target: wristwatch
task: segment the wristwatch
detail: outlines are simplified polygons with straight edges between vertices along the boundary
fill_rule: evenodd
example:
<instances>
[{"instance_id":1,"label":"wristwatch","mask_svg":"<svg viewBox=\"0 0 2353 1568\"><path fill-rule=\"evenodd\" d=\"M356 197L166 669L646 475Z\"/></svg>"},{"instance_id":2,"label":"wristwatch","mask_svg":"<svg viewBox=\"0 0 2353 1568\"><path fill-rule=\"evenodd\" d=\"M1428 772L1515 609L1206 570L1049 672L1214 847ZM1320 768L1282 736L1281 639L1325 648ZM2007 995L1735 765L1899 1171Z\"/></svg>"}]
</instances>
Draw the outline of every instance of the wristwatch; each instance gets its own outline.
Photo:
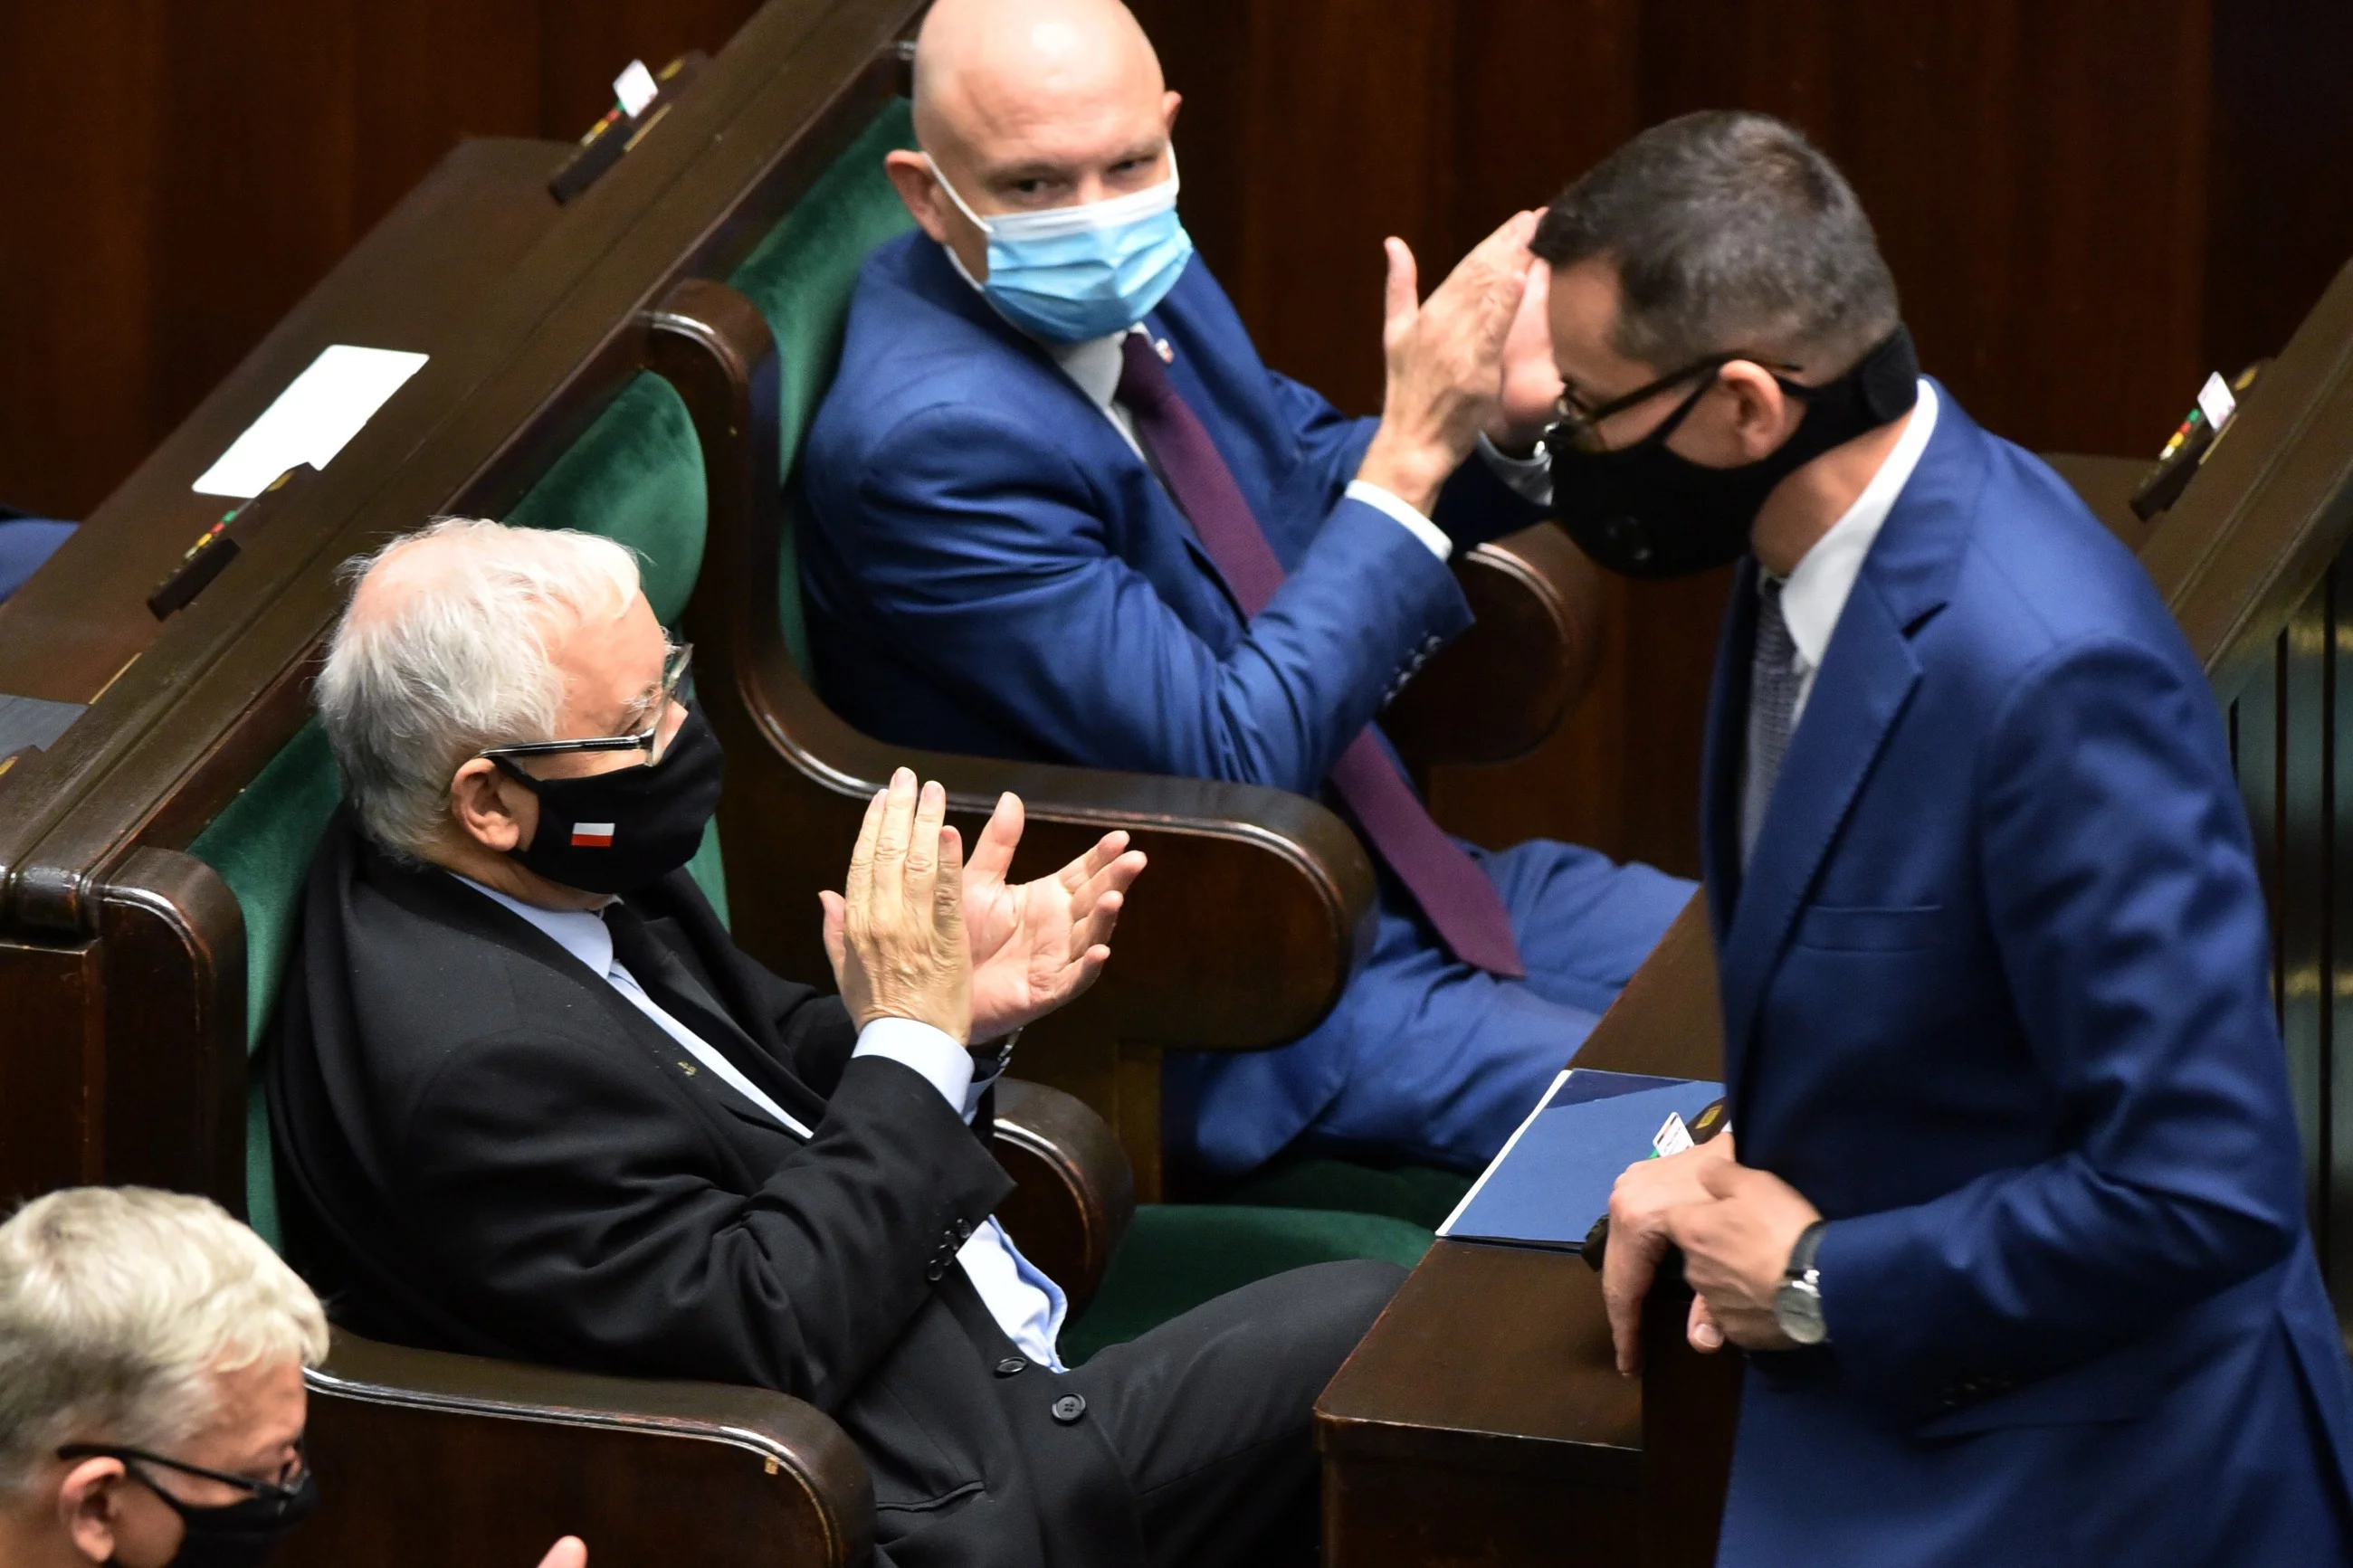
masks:
<instances>
[{"instance_id":1,"label":"wristwatch","mask_svg":"<svg viewBox=\"0 0 2353 1568\"><path fill-rule=\"evenodd\" d=\"M1775 1294L1773 1311L1778 1324L1785 1335L1798 1345L1809 1347L1827 1342L1828 1334L1820 1286L1820 1273L1813 1262L1827 1222L1819 1219L1806 1227L1794 1245L1783 1279Z\"/></svg>"}]
</instances>

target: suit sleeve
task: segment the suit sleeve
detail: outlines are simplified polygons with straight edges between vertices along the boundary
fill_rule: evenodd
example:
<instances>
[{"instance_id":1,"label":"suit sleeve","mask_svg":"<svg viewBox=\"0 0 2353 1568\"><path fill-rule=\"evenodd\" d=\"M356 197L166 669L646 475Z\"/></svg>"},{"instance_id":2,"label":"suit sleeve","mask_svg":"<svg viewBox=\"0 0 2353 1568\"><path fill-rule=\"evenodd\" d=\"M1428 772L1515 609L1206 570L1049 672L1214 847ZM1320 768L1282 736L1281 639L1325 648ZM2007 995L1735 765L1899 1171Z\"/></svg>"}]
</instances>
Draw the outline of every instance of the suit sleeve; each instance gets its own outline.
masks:
<instances>
[{"instance_id":1,"label":"suit sleeve","mask_svg":"<svg viewBox=\"0 0 2353 1568\"><path fill-rule=\"evenodd\" d=\"M2027 1168L1994 1173L1926 1205L1838 1221L1827 1227L1818 1258L1831 1341L1851 1385L1924 1412L1936 1390L1983 1373L2023 1381L2078 1364L2141 1335L2169 1314L2247 1279L2285 1256L2302 1233L2300 1158L2269 994L2264 904L2209 692L2184 658L2169 661L2137 645L2103 641L2061 648L2009 695L1980 759L1977 790L1984 885L1993 933L2028 1042L2063 1105L2059 1154Z\"/></svg>"},{"instance_id":2,"label":"suit sleeve","mask_svg":"<svg viewBox=\"0 0 2353 1568\"><path fill-rule=\"evenodd\" d=\"M832 538L898 647L935 681L1046 754L1110 767L1260 784L1310 793L1414 662L1464 628L1470 614L1451 572L1405 530L1370 505L1339 499L1305 558L1230 653L1212 649L1113 548L1103 519L1113 510L1064 454L987 410L963 405L919 410L890 432L865 461L855 503L857 524Z\"/></svg>"},{"instance_id":3,"label":"suit sleeve","mask_svg":"<svg viewBox=\"0 0 2353 1568\"><path fill-rule=\"evenodd\" d=\"M413 1212L442 1216L435 1246L452 1273L509 1317L533 1321L557 1359L638 1373L758 1384L832 1409L866 1377L934 1289L930 1268L994 1210L1011 1184L935 1089L905 1066L878 1058L849 1062L812 1142L797 1147L746 1192L713 1180L723 1165L711 1131L681 1107L650 1059L518 1029L453 1051L417 1104L409 1125L433 1129L431 1138L411 1138L403 1164Z\"/></svg>"},{"instance_id":4,"label":"suit sleeve","mask_svg":"<svg viewBox=\"0 0 2353 1568\"><path fill-rule=\"evenodd\" d=\"M1355 478L1377 426L1377 420L1348 417L1312 389L1272 370L1266 372L1277 408L1297 436L1302 461L1324 474L1327 491L1336 496ZM1482 542L1542 521L1546 511L1513 490L1475 451L1449 479L1431 510L1431 521L1461 548Z\"/></svg>"}]
</instances>

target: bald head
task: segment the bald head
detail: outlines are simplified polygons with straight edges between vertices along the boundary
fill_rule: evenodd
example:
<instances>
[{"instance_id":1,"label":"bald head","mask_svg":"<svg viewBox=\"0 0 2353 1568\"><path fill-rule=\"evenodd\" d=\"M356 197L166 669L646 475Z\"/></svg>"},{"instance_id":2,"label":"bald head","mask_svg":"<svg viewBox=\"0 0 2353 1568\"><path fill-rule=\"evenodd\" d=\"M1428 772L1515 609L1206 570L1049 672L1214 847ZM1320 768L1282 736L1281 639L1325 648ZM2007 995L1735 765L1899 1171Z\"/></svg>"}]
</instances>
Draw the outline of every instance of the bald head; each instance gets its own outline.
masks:
<instances>
[{"instance_id":1,"label":"bald head","mask_svg":"<svg viewBox=\"0 0 2353 1568\"><path fill-rule=\"evenodd\" d=\"M1119 0L937 0L918 34L913 117L923 153L895 153L885 162L912 215L933 238L951 247L976 279L986 277L986 237L940 191L936 175L945 177L973 211L982 216L1078 205L1131 194L1166 180L1173 166L1166 148L1180 99L1166 89L1157 57L1136 19Z\"/></svg>"}]
</instances>

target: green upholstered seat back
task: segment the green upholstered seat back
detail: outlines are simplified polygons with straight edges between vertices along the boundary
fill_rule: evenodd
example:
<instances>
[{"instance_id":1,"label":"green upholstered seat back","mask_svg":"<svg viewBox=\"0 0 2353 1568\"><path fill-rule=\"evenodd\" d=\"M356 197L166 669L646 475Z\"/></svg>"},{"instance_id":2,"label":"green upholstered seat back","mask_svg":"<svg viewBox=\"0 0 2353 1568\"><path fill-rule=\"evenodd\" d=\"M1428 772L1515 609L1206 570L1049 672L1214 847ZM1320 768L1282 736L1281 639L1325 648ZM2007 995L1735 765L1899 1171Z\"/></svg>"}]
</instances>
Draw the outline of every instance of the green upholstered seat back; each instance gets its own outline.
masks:
<instances>
[{"instance_id":1,"label":"green upholstered seat back","mask_svg":"<svg viewBox=\"0 0 2353 1568\"><path fill-rule=\"evenodd\" d=\"M900 100L885 109L748 255L727 281L760 308L775 339L779 361L780 484L789 477L811 418L834 373L858 268L873 247L913 224L882 171L885 152L913 145L909 108ZM681 606L691 588L702 555L706 508L702 467L689 415L669 383L641 373L508 516L511 521L533 526L578 528L618 537L648 552ZM782 544L778 603L788 650L802 672L810 668L793 536L787 528ZM664 601L649 580L649 590L659 608Z\"/></svg>"},{"instance_id":2,"label":"green upholstered seat back","mask_svg":"<svg viewBox=\"0 0 2353 1568\"><path fill-rule=\"evenodd\" d=\"M761 309L776 339L780 372L779 422L780 480L790 479L813 416L838 367L850 300L860 267L876 247L913 226L882 170L886 152L915 146L908 105L894 101L747 257L728 281ZM787 525L781 542L778 592L780 616L787 648L804 679L812 679L794 531Z\"/></svg>"}]
</instances>

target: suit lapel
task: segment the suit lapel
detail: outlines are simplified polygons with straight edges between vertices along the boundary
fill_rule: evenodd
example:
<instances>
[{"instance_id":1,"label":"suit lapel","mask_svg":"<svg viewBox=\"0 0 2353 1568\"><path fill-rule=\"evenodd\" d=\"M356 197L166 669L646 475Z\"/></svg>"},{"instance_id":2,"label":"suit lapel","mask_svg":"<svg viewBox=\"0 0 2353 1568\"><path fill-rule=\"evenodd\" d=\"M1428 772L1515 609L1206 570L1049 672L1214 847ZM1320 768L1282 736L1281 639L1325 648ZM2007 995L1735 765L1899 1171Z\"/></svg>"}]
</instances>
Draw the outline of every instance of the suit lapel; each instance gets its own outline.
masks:
<instances>
[{"instance_id":1,"label":"suit lapel","mask_svg":"<svg viewBox=\"0 0 2353 1568\"><path fill-rule=\"evenodd\" d=\"M1182 542L1193 566L1226 604L1238 628L1250 619L1153 463L1137 453L1042 345L1008 323L955 271L937 245L923 244L914 263L913 281L927 300L980 327L1055 384L1054 397L1064 405L1063 428L1071 433L1073 461L1110 489L1141 480L1140 493L1157 515L1155 526L1168 528ZM1209 405L1205 388L1188 366L1171 366L1171 374L1217 444L1220 433L1204 412ZM1176 343L1182 338L1155 310L1143 323L1149 335Z\"/></svg>"},{"instance_id":2,"label":"suit lapel","mask_svg":"<svg viewBox=\"0 0 2353 1568\"><path fill-rule=\"evenodd\" d=\"M1841 826L1920 679L1918 661L1874 585L1865 578L1856 583L1807 703L1762 823L1754 854L1741 879L1721 954L1727 1070L1736 1071L1749 1039L1765 985L1799 908Z\"/></svg>"},{"instance_id":3,"label":"suit lapel","mask_svg":"<svg viewBox=\"0 0 2353 1568\"><path fill-rule=\"evenodd\" d=\"M1743 566L1745 635L1720 650L1715 719L1710 730L1706 849L1710 879L1730 890L1715 894L1727 1076L1738 1085L1766 991L1797 919L1851 810L1922 677L1912 639L1949 597L1989 467L1988 438L1939 385L1937 422L1928 446L1874 542L1837 623L1760 828L1757 846L1744 874L1737 866L1740 756L1746 720L1747 660L1754 638L1754 566Z\"/></svg>"},{"instance_id":4,"label":"suit lapel","mask_svg":"<svg viewBox=\"0 0 2353 1568\"><path fill-rule=\"evenodd\" d=\"M1712 926L1720 949L1739 897L1742 872L1738 853L1738 826L1748 709L1749 674L1757 620L1757 563L1745 556L1736 567L1712 680L1704 744L1701 837L1704 886L1708 897Z\"/></svg>"}]
</instances>

